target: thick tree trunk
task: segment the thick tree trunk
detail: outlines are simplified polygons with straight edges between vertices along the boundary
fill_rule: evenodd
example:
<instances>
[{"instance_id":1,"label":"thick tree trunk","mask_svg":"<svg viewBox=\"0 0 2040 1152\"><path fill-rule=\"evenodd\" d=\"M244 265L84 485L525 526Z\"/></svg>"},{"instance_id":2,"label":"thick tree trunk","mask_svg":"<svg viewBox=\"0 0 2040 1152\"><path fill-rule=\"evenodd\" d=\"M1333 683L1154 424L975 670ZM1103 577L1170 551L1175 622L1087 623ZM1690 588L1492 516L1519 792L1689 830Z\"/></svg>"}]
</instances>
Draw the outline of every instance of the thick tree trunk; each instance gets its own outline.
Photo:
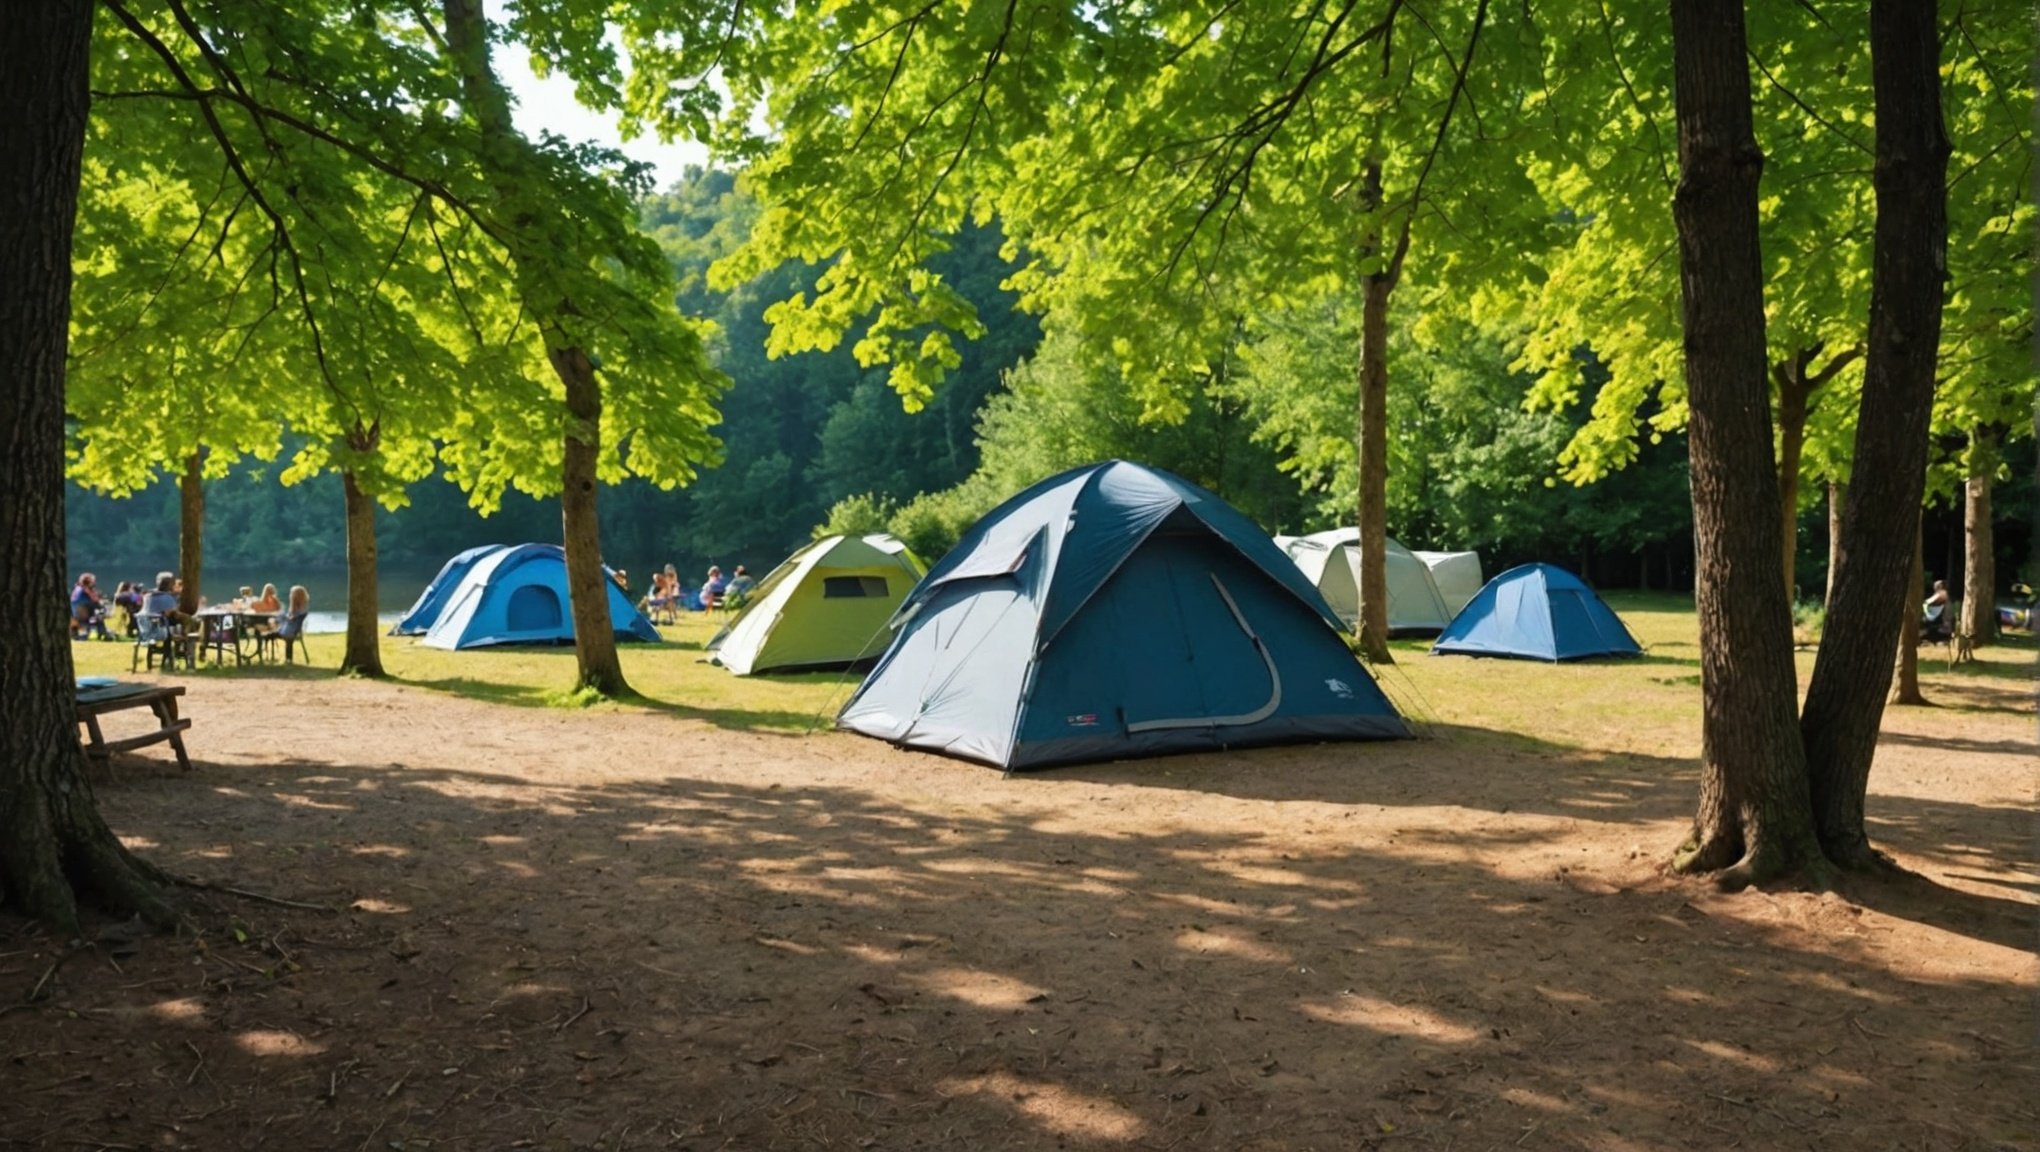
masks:
<instances>
[{"instance_id":1,"label":"thick tree trunk","mask_svg":"<svg viewBox=\"0 0 2040 1152\"><path fill-rule=\"evenodd\" d=\"M1672 0L1680 177L1673 204L1680 250L1694 514L1698 561L1696 600L1700 618L1703 698L1702 791L1692 835L1673 861L1680 871L1723 871L1726 884L1749 883L1819 864L1798 730L1790 613L1782 582L1776 474L1773 469L1757 200L1763 158L1753 135L1742 4Z\"/></svg>"},{"instance_id":2,"label":"thick tree trunk","mask_svg":"<svg viewBox=\"0 0 2040 1152\"><path fill-rule=\"evenodd\" d=\"M1918 676L1918 652L1922 629L1919 608L1925 597L1923 532L1916 526L1908 582L1908 605L1900 632L1893 664L1892 682L1889 704L1924 706L1928 703L1921 692Z\"/></svg>"},{"instance_id":3,"label":"thick tree trunk","mask_svg":"<svg viewBox=\"0 0 2040 1152\"><path fill-rule=\"evenodd\" d=\"M179 608L186 614L195 613L201 607L205 497L203 473L206 449L199 447L186 457L179 482L180 516L178 574L184 582Z\"/></svg>"},{"instance_id":4,"label":"thick tree trunk","mask_svg":"<svg viewBox=\"0 0 2040 1152\"><path fill-rule=\"evenodd\" d=\"M341 672L380 678L386 674L380 659L378 609L378 557L373 499L361 488L354 470L342 472L345 505L348 599L345 649L340 666Z\"/></svg>"},{"instance_id":5,"label":"thick tree trunk","mask_svg":"<svg viewBox=\"0 0 2040 1152\"><path fill-rule=\"evenodd\" d=\"M1995 473L1998 460L1998 432L1993 428L1981 426L1972 431L1968 475L1965 486L1964 557L1964 591L1958 629L1968 635L1974 645L1990 644L1997 637L1996 594L1992 500Z\"/></svg>"},{"instance_id":6,"label":"thick tree trunk","mask_svg":"<svg viewBox=\"0 0 2040 1152\"><path fill-rule=\"evenodd\" d=\"M140 913L160 923L172 918L153 870L130 855L99 816L78 737L66 605L63 432L65 363L71 282L71 248L88 102L88 60L94 4L89 0L33 0L10 10L7 31L0 43L0 185L0 359L0 524L0 601L13 608L0 617L0 700L6 701L6 722L0 725L0 899L67 932L77 931L79 896L119 915Z\"/></svg>"},{"instance_id":7,"label":"thick tree trunk","mask_svg":"<svg viewBox=\"0 0 2040 1152\"><path fill-rule=\"evenodd\" d=\"M1843 547L1841 531L1843 508L1846 496L1846 485L1836 481L1830 481L1828 485L1828 562L1823 600L1824 611L1832 608L1835 572L1840 563Z\"/></svg>"},{"instance_id":8,"label":"thick tree trunk","mask_svg":"<svg viewBox=\"0 0 2040 1152\"><path fill-rule=\"evenodd\" d=\"M1925 478L1945 275L1947 139L1943 129L1939 88L1938 27L1935 6L1911 0L1871 0L1870 21L1876 132L1873 185L1877 201L1866 365L1856 433L1853 476L1844 511L1842 561L1836 574L1834 598L1801 719L1820 838L1828 858L1845 867L1869 867L1883 860L1870 846L1863 820L1867 783L1901 628L1914 612L1905 588L1919 551L1916 543Z\"/></svg>"},{"instance_id":9,"label":"thick tree trunk","mask_svg":"<svg viewBox=\"0 0 2040 1152\"><path fill-rule=\"evenodd\" d=\"M479 0L442 0L447 47L461 73L464 94L484 142L484 153L494 170L483 174L496 188L495 212L510 219L511 231L539 236L511 254L517 266L518 291L524 306L534 314L551 364L565 387L567 418L563 439L562 484L563 539L578 669L577 687L615 696L631 691L620 666L609 609L607 578L602 565L597 503L602 397L593 362L567 329L566 322L574 313L573 301L557 297L545 262L583 258L571 253L544 251L544 228L534 225L553 210L517 184L516 169L527 162L530 146L517 132L510 114L510 102L491 65L486 22Z\"/></svg>"},{"instance_id":10,"label":"thick tree trunk","mask_svg":"<svg viewBox=\"0 0 2040 1152\"><path fill-rule=\"evenodd\" d=\"M1403 253L1407 251L1408 229L1404 224L1395 254L1384 256L1382 266L1364 274L1361 333L1358 360L1358 405L1356 435L1359 489L1356 511L1360 562L1357 637L1363 656L1372 663L1388 663L1394 660L1387 646L1388 609L1385 573L1387 444L1386 421L1388 307ZM1371 213L1379 209L1382 199L1380 162L1368 162L1362 190L1363 207ZM1369 259L1381 254L1381 235L1377 229L1368 233L1362 253Z\"/></svg>"},{"instance_id":11,"label":"thick tree trunk","mask_svg":"<svg viewBox=\"0 0 2040 1152\"><path fill-rule=\"evenodd\" d=\"M563 536L578 668L577 688L591 688L605 695L618 695L630 691L621 669L609 603L608 577L602 562L597 505L599 485L596 466L599 450L601 396L592 365L579 348L551 352L552 363L566 385L569 419L564 444L562 503Z\"/></svg>"}]
</instances>

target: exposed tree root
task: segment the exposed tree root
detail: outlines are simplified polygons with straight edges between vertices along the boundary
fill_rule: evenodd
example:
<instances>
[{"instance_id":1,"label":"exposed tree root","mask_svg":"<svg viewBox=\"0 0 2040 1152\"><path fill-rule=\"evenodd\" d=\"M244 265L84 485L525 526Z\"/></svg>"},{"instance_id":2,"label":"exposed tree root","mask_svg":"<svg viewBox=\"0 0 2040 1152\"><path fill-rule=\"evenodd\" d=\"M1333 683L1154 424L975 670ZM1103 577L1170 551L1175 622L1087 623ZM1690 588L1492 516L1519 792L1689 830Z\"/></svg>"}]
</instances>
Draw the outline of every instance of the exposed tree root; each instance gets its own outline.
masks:
<instances>
[{"instance_id":1,"label":"exposed tree root","mask_svg":"<svg viewBox=\"0 0 2040 1152\"><path fill-rule=\"evenodd\" d=\"M1671 872L1684 875L1699 875L1719 872L1733 865L1744 856L1743 839L1739 830L1717 829L1705 836L1697 826L1686 841L1675 851L1671 863Z\"/></svg>"},{"instance_id":2,"label":"exposed tree root","mask_svg":"<svg viewBox=\"0 0 2040 1152\"><path fill-rule=\"evenodd\" d=\"M292 900L188 877L171 875L168 879L179 886L196 890L217 892L257 902L285 908L320 912L328 914L337 914L340 910L329 905Z\"/></svg>"}]
</instances>

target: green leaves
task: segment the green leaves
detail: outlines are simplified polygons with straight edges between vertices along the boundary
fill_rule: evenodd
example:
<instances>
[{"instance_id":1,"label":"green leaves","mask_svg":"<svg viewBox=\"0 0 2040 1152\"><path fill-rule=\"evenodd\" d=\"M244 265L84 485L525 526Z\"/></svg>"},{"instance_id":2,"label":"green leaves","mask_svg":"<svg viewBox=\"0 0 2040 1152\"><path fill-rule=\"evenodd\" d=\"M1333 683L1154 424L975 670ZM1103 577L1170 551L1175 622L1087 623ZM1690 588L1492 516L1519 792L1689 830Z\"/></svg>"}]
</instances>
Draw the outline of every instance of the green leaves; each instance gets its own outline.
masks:
<instances>
[{"instance_id":1,"label":"green leaves","mask_svg":"<svg viewBox=\"0 0 2040 1152\"><path fill-rule=\"evenodd\" d=\"M102 490L129 492L203 443L216 470L244 451L274 457L286 426L311 437L284 477L345 467L385 503L401 502L403 485L429 473L442 444L448 470L486 508L509 486L540 494L556 490L563 403L546 359L550 348L582 346L604 365L604 479L636 473L662 484L684 483L717 459L714 401L724 384L705 358L706 327L678 315L665 254L634 223L646 173L608 150L556 139L492 139L475 128L459 62L421 8L321 0L287 7L223 0L143 10L110 0L95 52L96 109L82 218L70 409L78 423L73 475ZM604 39L599 11L549 33L560 50L595 54Z\"/></svg>"}]
</instances>

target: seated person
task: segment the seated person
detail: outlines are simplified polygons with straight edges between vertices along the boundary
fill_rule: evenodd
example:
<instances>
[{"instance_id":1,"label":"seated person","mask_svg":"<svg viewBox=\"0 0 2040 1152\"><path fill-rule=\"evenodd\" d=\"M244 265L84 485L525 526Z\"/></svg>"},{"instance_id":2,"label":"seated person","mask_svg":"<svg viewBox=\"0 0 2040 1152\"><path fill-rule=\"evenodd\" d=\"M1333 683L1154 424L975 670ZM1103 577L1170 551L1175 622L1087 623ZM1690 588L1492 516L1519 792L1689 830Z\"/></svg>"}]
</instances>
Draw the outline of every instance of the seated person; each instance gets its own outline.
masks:
<instances>
[{"instance_id":1,"label":"seated person","mask_svg":"<svg viewBox=\"0 0 2040 1152\"><path fill-rule=\"evenodd\" d=\"M728 587L728 582L723 576L719 567L712 564L707 571L703 585L700 591L698 603L703 610L711 610L718 607Z\"/></svg>"},{"instance_id":2,"label":"seated person","mask_svg":"<svg viewBox=\"0 0 2040 1152\"><path fill-rule=\"evenodd\" d=\"M727 589L727 595L734 600L740 600L747 596L755 584L755 580L748 574L745 566L739 563L736 567Z\"/></svg>"},{"instance_id":3,"label":"seated person","mask_svg":"<svg viewBox=\"0 0 2040 1152\"><path fill-rule=\"evenodd\" d=\"M91 573L82 573L70 595L71 631L73 638L88 638L95 634L102 640L114 639L105 627L104 617L105 607L96 587L96 577Z\"/></svg>"},{"instance_id":4,"label":"seated person","mask_svg":"<svg viewBox=\"0 0 2040 1152\"><path fill-rule=\"evenodd\" d=\"M275 614L282 612L283 606L278 596L276 585L267 582L263 587L260 597L255 598L249 606L250 611Z\"/></svg>"},{"instance_id":5,"label":"seated person","mask_svg":"<svg viewBox=\"0 0 2040 1152\"><path fill-rule=\"evenodd\" d=\"M265 647L269 643L279 639L284 643L286 664L294 661L294 648L302 642L309 609L309 593L303 586L293 586L289 592L288 607L280 619L263 631L262 640Z\"/></svg>"},{"instance_id":6,"label":"seated person","mask_svg":"<svg viewBox=\"0 0 2040 1152\"><path fill-rule=\"evenodd\" d=\"M135 616L141 611L142 599L139 582L122 581L118 587L113 600L119 623L125 635L131 638L136 634Z\"/></svg>"},{"instance_id":7,"label":"seated person","mask_svg":"<svg viewBox=\"0 0 2040 1152\"><path fill-rule=\"evenodd\" d=\"M183 619L178 591L179 581L172 573L164 572L157 576L155 588L143 597L142 611L146 613L160 616L168 620L179 621Z\"/></svg>"},{"instance_id":8,"label":"seated person","mask_svg":"<svg viewBox=\"0 0 2040 1152\"><path fill-rule=\"evenodd\" d=\"M1952 637L1952 629L1949 613L1950 599L1944 581L1935 580L1931 594L1922 605L1922 639L1944 642Z\"/></svg>"}]
</instances>

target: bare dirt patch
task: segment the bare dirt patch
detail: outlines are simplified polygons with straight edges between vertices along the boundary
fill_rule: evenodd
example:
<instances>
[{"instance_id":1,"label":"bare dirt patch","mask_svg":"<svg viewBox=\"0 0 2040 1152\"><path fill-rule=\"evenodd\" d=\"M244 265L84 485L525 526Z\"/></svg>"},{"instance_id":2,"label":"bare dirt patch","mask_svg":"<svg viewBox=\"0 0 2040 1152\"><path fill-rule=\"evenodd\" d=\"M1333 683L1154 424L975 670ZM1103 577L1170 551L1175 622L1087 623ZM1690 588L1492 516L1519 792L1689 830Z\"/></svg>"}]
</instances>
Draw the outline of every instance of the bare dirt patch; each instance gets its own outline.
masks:
<instances>
[{"instance_id":1,"label":"bare dirt patch","mask_svg":"<svg viewBox=\"0 0 2040 1152\"><path fill-rule=\"evenodd\" d=\"M1636 734L1571 748L1488 731L1425 682L1440 722L1418 743L1284 749L1091 767L1020 778L843 735L762 735L651 711L578 712L502 706L399 685L281 679L191 684L193 775L160 758L122 758L100 797L117 830L175 872L339 909L330 915L209 894L195 912L201 936L128 938L117 925L73 952L18 921L0 922L0 1146L211 1149L806 1148L2036 1148L2034 776L2029 689L2015 679L1975 680L1970 707L1893 712L1872 786L1877 835L1920 878L1829 893L1720 893L1658 874L1696 794L1687 727L1643 753Z\"/></svg>"}]
</instances>

